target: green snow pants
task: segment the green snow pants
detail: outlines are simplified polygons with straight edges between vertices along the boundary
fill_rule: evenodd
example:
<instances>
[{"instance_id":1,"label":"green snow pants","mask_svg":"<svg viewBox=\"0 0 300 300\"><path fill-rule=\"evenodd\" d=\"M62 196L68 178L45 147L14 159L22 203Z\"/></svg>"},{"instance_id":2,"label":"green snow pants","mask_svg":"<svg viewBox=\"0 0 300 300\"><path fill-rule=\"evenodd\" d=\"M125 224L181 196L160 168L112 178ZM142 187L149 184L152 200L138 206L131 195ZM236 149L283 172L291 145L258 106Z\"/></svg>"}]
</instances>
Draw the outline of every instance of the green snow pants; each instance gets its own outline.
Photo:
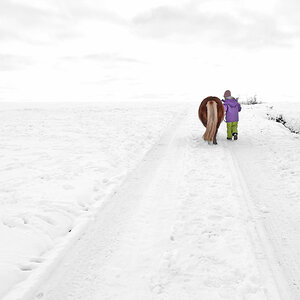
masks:
<instances>
[{"instance_id":1,"label":"green snow pants","mask_svg":"<svg viewBox=\"0 0 300 300\"><path fill-rule=\"evenodd\" d=\"M237 129L238 125L238 122L227 122L227 138L232 138L232 135L236 133L236 134L238 133Z\"/></svg>"}]
</instances>

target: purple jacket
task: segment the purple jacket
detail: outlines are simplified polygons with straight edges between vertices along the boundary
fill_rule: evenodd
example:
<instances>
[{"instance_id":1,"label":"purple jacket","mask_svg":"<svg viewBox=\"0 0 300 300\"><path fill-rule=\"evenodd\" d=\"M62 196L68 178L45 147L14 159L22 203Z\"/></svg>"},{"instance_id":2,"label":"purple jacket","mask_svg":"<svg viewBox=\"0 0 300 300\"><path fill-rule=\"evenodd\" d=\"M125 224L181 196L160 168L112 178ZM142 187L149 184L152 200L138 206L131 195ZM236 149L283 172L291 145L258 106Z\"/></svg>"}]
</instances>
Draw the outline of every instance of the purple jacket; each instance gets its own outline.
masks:
<instances>
[{"instance_id":1,"label":"purple jacket","mask_svg":"<svg viewBox=\"0 0 300 300\"><path fill-rule=\"evenodd\" d=\"M225 109L226 115L226 122L235 122L239 121L238 112L242 111L241 110L241 106L240 105L235 98L231 97L232 98L227 98L224 100L222 100Z\"/></svg>"}]
</instances>

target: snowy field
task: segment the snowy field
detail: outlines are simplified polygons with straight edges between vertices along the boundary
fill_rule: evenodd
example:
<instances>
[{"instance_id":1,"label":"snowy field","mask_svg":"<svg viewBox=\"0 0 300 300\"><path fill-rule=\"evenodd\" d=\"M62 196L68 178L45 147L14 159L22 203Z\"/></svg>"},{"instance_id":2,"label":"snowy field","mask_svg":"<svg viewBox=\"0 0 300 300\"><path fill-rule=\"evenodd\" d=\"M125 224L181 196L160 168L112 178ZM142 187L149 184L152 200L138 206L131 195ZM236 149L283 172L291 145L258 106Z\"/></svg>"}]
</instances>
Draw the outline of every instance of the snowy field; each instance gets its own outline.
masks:
<instances>
[{"instance_id":1,"label":"snowy field","mask_svg":"<svg viewBox=\"0 0 300 300\"><path fill-rule=\"evenodd\" d=\"M240 117L238 141L227 141L224 122L220 127L217 146L209 146L201 139L204 129L197 117L198 104L139 104L133 103L111 104L69 104L54 105L29 104L17 105L2 105L0 113L1 146L0 235L0 298L12 300L21 299L179 299L232 300L299 299L300 279L300 204L300 165L300 137L272 119L268 115L282 114L295 129L299 125L300 105L287 108L284 104L265 104L243 107Z\"/></svg>"},{"instance_id":2,"label":"snowy field","mask_svg":"<svg viewBox=\"0 0 300 300\"><path fill-rule=\"evenodd\" d=\"M0 114L1 151L0 156L1 171L0 210L0 298L16 283L27 278L31 270L37 267L43 260L43 255L68 236L69 232L85 221L94 206L99 206L116 186L125 178L127 174L141 159L149 148L156 142L168 124L180 110L180 105L171 106L130 104L100 104L66 104L14 104L2 104Z\"/></svg>"}]
</instances>

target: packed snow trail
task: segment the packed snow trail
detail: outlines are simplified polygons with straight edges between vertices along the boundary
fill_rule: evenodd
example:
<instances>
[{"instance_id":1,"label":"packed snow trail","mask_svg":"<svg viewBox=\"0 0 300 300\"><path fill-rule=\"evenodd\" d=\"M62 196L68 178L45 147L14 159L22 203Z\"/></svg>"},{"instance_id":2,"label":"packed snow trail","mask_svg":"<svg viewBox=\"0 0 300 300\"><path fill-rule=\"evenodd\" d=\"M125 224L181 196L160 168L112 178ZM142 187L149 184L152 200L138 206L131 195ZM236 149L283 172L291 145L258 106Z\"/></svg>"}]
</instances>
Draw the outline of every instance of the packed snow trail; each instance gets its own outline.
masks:
<instances>
[{"instance_id":1,"label":"packed snow trail","mask_svg":"<svg viewBox=\"0 0 300 300\"><path fill-rule=\"evenodd\" d=\"M274 264L266 254L256 229L257 222L245 205L245 192L241 188L231 156L235 154L233 147L225 139L225 128L220 129L219 146L210 146L201 139L204 129L197 118L197 107L192 107L188 112L176 120L163 135L160 141L147 154L135 171L131 173L112 197L99 211L95 219L46 281L34 290L34 296L29 294L28 299L45 299L49 300L70 299L193 299L217 300L252 299L287 299L285 287L279 287L276 275L270 265Z\"/></svg>"},{"instance_id":2,"label":"packed snow trail","mask_svg":"<svg viewBox=\"0 0 300 300\"><path fill-rule=\"evenodd\" d=\"M284 285L282 281L285 277L289 287L290 294L282 299L300 299L300 207L299 203L300 195L300 186L299 182L300 166L300 140L299 135L292 133L282 125L265 118L265 110L263 106L254 109L251 107L248 108L247 113L243 115L243 122L242 137L237 144L229 144L228 146L241 172L242 177L245 178L255 215L262 227L262 229L265 233L265 243L271 245L275 258L272 267L277 276L280 276L279 272L281 272L283 277L276 280ZM260 122L254 122L255 119ZM252 127L255 123L255 129Z\"/></svg>"}]
</instances>

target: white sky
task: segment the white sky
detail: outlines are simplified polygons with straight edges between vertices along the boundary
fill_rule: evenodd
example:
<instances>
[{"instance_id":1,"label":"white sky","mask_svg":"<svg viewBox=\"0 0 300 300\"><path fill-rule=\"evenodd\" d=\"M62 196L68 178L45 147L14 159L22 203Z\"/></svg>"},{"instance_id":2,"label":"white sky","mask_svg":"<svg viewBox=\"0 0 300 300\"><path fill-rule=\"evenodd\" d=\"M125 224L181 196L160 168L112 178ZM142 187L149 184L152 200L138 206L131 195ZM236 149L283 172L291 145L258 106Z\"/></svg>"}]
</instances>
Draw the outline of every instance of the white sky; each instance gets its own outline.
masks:
<instances>
[{"instance_id":1,"label":"white sky","mask_svg":"<svg viewBox=\"0 0 300 300\"><path fill-rule=\"evenodd\" d=\"M300 101L300 87L298 87L300 64L300 1L296 0L263 1L259 0L132 0L0 0L0 101L52 101L143 100L200 100L209 95L215 95L221 97L226 89L231 89L234 96L252 96L256 93L261 100L272 101Z\"/></svg>"}]
</instances>

